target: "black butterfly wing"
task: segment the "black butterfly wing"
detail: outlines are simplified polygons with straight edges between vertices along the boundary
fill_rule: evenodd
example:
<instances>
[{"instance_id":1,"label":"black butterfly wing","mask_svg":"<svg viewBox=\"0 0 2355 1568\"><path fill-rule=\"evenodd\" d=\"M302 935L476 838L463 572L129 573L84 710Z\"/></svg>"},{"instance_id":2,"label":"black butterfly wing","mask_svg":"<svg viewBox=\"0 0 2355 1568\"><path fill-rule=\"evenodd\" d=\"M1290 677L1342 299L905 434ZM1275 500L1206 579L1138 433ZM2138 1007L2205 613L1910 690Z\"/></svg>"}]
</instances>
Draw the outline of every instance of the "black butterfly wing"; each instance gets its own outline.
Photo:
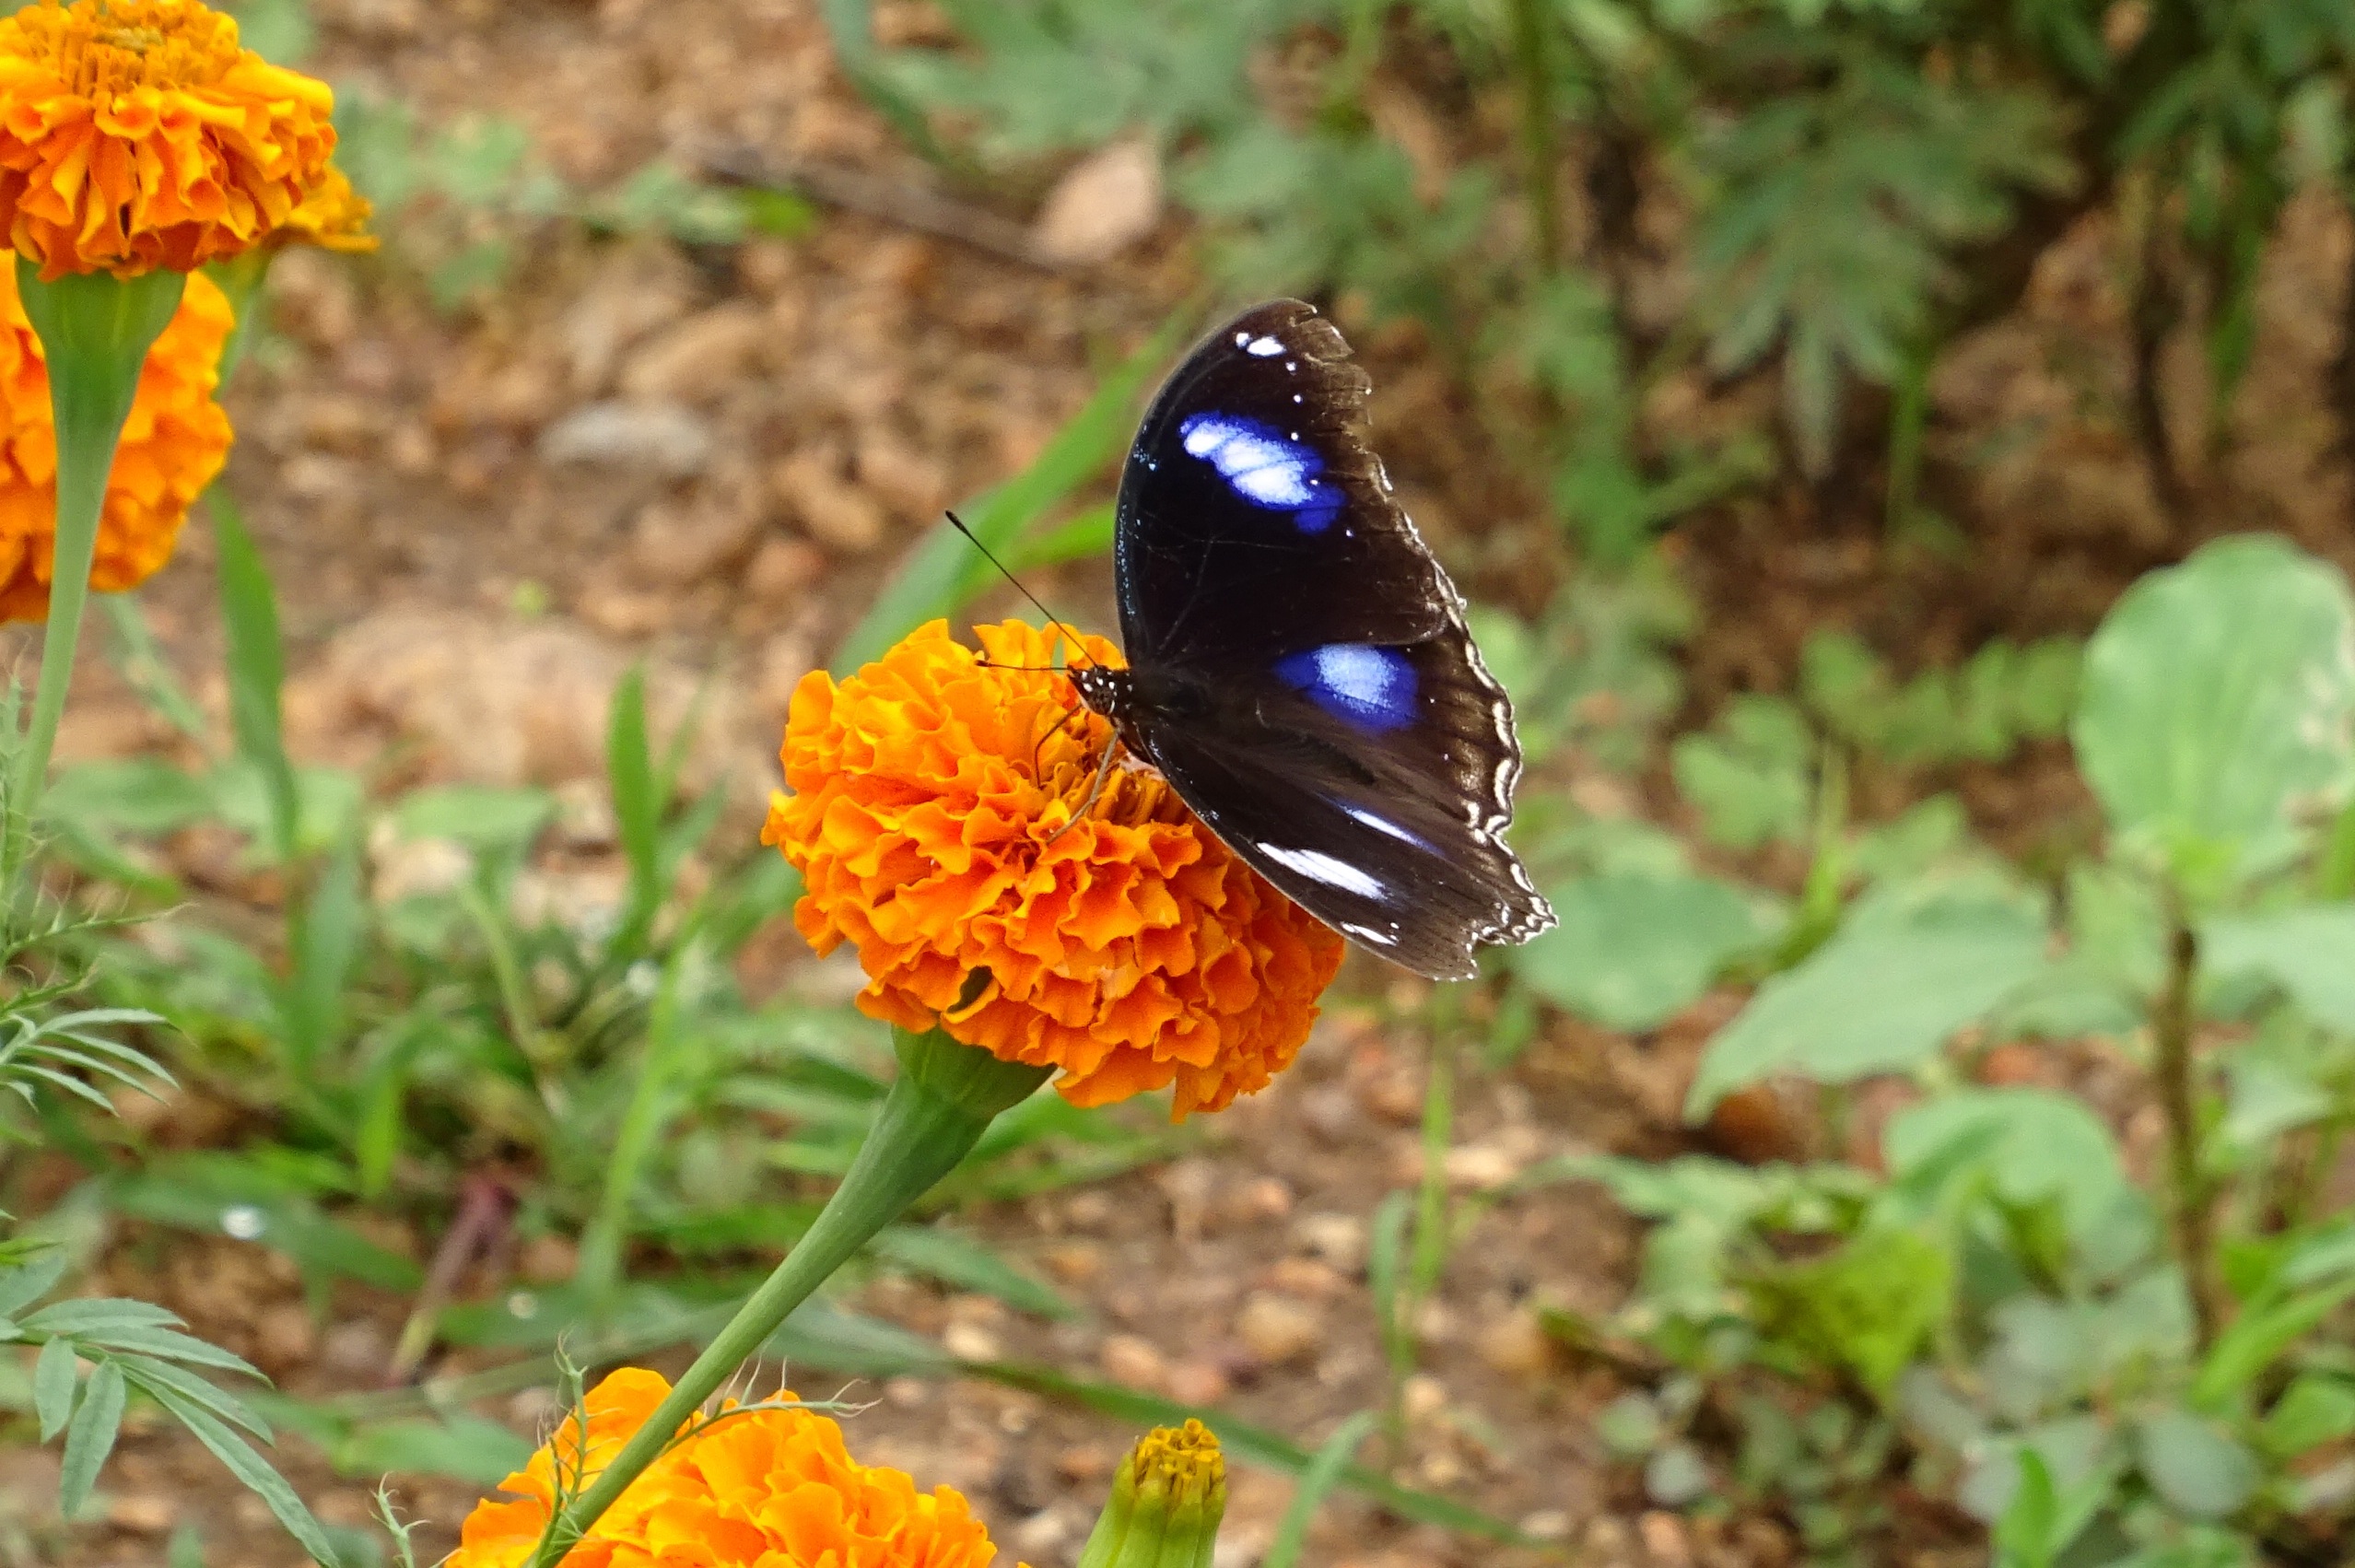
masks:
<instances>
[{"instance_id":1,"label":"black butterfly wing","mask_svg":"<svg viewBox=\"0 0 2355 1568\"><path fill-rule=\"evenodd\" d=\"M1398 506L1365 434L1368 382L1338 332L1305 303L1279 301L1256 308L1205 340L1171 378L1146 415L1122 482L1116 550L1121 619L1135 689L1130 721L1142 750L1219 837L1297 904L1376 953L1434 977L1469 977L1479 944L1527 941L1553 919L1503 837L1521 763L1507 697L1479 661L1455 590Z\"/></svg>"}]
</instances>

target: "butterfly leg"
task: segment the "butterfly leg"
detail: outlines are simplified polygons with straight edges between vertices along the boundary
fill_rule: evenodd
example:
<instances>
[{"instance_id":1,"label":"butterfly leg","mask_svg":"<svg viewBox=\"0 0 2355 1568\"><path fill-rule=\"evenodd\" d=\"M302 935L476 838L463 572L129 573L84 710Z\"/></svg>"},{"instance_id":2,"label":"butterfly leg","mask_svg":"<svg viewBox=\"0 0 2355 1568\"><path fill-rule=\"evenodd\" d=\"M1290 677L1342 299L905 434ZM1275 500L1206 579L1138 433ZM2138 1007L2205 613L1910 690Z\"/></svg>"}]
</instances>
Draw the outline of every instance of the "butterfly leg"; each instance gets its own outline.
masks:
<instances>
[{"instance_id":1,"label":"butterfly leg","mask_svg":"<svg viewBox=\"0 0 2355 1568\"><path fill-rule=\"evenodd\" d=\"M1102 794L1120 743L1117 737L1108 738L1087 794L1072 817L1041 845L1042 849L1051 845L1086 815Z\"/></svg>"},{"instance_id":2,"label":"butterfly leg","mask_svg":"<svg viewBox=\"0 0 2355 1568\"><path fill-rule=\"evenodd\" d=\"M1043 782L1043 775L1040 765L1040 758L1045 744L1058 736L1069 726L1073 718L1078 717L1086 711L1084 705L1079 704L1067 710L1059 722L1035 743L1033 755L1033 779Z\"/></svg>"}]
</instances>

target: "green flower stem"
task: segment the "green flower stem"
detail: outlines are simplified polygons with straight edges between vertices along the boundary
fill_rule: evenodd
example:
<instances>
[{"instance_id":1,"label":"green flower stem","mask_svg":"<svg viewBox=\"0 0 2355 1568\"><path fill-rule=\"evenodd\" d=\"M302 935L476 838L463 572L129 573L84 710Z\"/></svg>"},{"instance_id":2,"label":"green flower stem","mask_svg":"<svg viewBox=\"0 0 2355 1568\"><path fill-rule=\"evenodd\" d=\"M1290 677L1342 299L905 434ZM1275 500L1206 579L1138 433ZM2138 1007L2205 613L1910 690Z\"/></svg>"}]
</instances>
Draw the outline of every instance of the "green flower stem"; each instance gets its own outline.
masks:
<instances>
[{"instance_id":1,"label":"green flower stem","mask_svg":"<svg viewBox=\"0 0 2355 1568\"><path fill-rule=\"evenodd\" d=\"M591 1484L555 1515L527 1568L553 1568L671 1441L679 1427L852 1255L957 1165L999 1115L1026 1098L1053 1071L1006 1063L935 1031L920 1036L895 1033L900 1071L851 1167L808 1232L702 1352L663 1401Z\"/></svg>"},{"instance_id":2,"label":"green flower stem","mask_svg":"<svg viewBox=\"0 0 2355 1568\"><path fill-rule=\"evenodd\" d=\"M50 284L41 281L37 265L20 257L17 263L19 291L26 312L43 346L51 385L57 454L54 554L49 614L33 708L6 802L6 867L11 877L22 861L68 690L107 486L120 434L132 406L148 350L179 308L186 275L161 269L130 279L104 274L69 275Z\"/></svg>"}]
</instances>

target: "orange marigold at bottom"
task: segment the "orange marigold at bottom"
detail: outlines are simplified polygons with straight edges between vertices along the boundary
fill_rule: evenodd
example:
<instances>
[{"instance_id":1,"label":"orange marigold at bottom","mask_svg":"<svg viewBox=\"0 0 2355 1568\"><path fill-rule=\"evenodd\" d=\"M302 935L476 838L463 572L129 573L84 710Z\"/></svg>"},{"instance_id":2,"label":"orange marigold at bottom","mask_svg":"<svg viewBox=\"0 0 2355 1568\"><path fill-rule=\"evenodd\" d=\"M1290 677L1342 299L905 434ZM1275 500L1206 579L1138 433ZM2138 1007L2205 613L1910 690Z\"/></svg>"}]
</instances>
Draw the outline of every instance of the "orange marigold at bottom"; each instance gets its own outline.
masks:
<instances>
[{"instance_id":1,"label":"orange marigold at bottom","mask_svg":"<svg viewBox=\"0 0 2355 1568\"><path fill-rule=\"evenodd\" d=\"M108 592L135 587L168 562L191 505L223 467L233 435L228 418L215 399L221 354L235 321L227 298L208 277L191 274L179 310L149 353L111 470L90 579L92 588ZM54 544L56 446L46 359L18 297L13 256L0 251L0 621L46 618Z\"/></svg>"},{"instance_id":2,"label":"orange marigold at bottom","mask_svg":"<svg viewBox=\"0 0 2355 1568\"><path fill-rule=\"evenodd\" d=\"M814 672L792 697L781 758L791 793L775 796L763 837L803 872L806 891L794 914L800 930L822 954L849 941L871 982L858 999L862 1011L915 1031L938 1027L1003 1059L1061 1070L1056 1086L1072 1103L1095 1106L1174 1083L1176 1115L1219 1109L1262 1086L1296 1054L1342 956L1342 939L1287 900L1231 853L1149 768L1117 766L1086 816L1073 822L1112 733L1108 721L1082 708L1059 656L1062 639L1017 622L976 629L988 661L955 641L936 620L844 682ZM1101 638L1084 638L1081 658L1115 664L1119 653ZM968 977L988 976L968 998Z\"/></svg>"},{"instance_id":3,"label":"orange marigold at bottom","mask_svg":"<svg viewBox=\"0 0 2355 1568\"><path fill-rule=\"evenodd\" d=\"M711 1420L650 1466L562 1560L567 1568L649 1568L657 1563L727 1568L988 1568L996 1550L962 1495L946 1486L920 1493L906 1472L851 1460L838 1422L811 1410L756 1409ZM524 1469L501 1483L518 1500L481 1503L463 1524L461 1547L443 1568L516 1568L532 1556L555 1504L559 1472L572 1492L592 1480L671 1390L659 1374L634 1368L614 1372L586 1395L587 1434L571 1416Z\"/></svg>"}]
</instances>

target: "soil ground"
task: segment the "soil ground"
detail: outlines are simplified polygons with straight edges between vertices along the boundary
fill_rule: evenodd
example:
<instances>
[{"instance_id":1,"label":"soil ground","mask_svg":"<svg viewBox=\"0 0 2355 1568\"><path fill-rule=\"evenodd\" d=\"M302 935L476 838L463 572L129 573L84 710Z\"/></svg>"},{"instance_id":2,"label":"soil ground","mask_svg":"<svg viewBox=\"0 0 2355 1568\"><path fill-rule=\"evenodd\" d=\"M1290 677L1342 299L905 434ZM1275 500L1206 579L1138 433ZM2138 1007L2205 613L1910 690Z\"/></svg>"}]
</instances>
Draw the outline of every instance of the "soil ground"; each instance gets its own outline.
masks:
<instances>
[{"instance_id":1,"label":"soil ground","mask_svg":"<svg viewBox=\"0 0 2355 1568\"><path fill-rule=\"evenodd\" d=\"M662 716L710 686L695 767L732 782L739 831L756 820L788 696L940 509L1014 472L1196 283L1183 225L1168 218L1107 263L1045 271L869 216L828 210L812 235L693 256L658 240L542 234L494 299L439 315L402 266L290 254L278 266L272 328L229 398L240 436L228 477L276 574L291 649L287 726L303 760L365 767L386 789L428 778L566 784L595 777L612 681L645 659ZM2086 630L2133 575L2224 529L2267 526L2355 564L2341 433L2321 394L2352 236L2343 208L2298 206L2267 267L2255 365L2219 457L2207 458L2194 342L2169 362L2196 497L2182 517L2156 506L2125 418L2126 358L2109 237L2091 225L2049 256L2024 307L1950 355L1936 385L1928 497L1968 542L1955 552L1890 539L1874 505L1795 486L1689 519L1670 544L1705 613L1686 657L1695 713L1734 690L1781 686L1808 630L1851 626L1906 667L1950 661L1988 636ZM1298 1069L1213 1125L1197 1153L1134 1176L968 1215L975 1232L1084 1305L1077 1322L1054 1326L901 1281L877 1281L852 1304L923 1333L1218 1404L1313 1445L1382 1387L1362 1248L1374 1203L1418 1172L1423 1042L1379 1023L1387 972L1357 960ZM566 180L598 188L654 158L740 143L920 187L928 177L839 77L811 0L316 0L322 74L408 99L429 126L477 111L516 115ZM1627 1289L1636 1232L1594 1192L1559 1188L1495 1203L1466 1236L1427 1315L1400 1478L1480 1506L1601 1568L1780 1564L1795 1547L1775 1520L1703 1525L1645 1510L1634 1479L1607 1463L1590 1419L1619 1389L1611 1373L1547 1345L1539 1305L1608 1311ZM851 1425L858 1454L967 1491L1008 1554L1041 1568L1072 1562L1128 1430L994 1385L892 1382ZM1451 1178L1490 1188L1541 1157L1584 1149L1664 1154L1693 1144L1675 1118L1693 1057L1734 999L1715 996L1655 1036L1631 1040L1555 1020L1514 1068L1465 1082ZM160 1299L303 1395L376 1386L405 1304L346 1290L314 1312L289 1270L255 1246L125 1234L111 1255L109 1285ZM200 1523L211 1563L292 1563L292 1549L193 1443L161 1427L128 1435L99 1523L64 1532L41 1515L54 1457L0 1454L0 1557L84 1564L158 1562L175 1524ZM1377 383L1377 436L1418 521L1480 593L1519 586L1501 535L1537 509L1412 331L1360 338ZM1361 1567L1541 1560L1402 1525L1344 1493L1323 1512L1308 1561ZM197 524L145 603L182 670L217 671L210 538ZM62 750L69 759L169 747L171 738L106 671L94 642ZM1964 779L1984 828L2019 835L2076 807L2067 771L2051 757ZM1220 1562L1256 1562L1289 1495L1280 1478L1242 1473ZM427 1562L447 1548L475 1493L447 1480L393 1477ZM360 1523L373 1490L296 1445L287 1469L324 1519ZM1972 1560L1968 1540L1931 1517L1904 1547L1914 1563ZM1102 626L1102 581L1084 570L1035 585ZM466 1281L486 1296L568 1262L527 1255ZM548 1402L529 1395L486 1411L537 1433ZM602 431L580 411L608 402L636 413ZM1672 384L1699 419L1717 392ZM422 1257L434 1236L391 1236Z\"/></svg>"}]
</instances>

